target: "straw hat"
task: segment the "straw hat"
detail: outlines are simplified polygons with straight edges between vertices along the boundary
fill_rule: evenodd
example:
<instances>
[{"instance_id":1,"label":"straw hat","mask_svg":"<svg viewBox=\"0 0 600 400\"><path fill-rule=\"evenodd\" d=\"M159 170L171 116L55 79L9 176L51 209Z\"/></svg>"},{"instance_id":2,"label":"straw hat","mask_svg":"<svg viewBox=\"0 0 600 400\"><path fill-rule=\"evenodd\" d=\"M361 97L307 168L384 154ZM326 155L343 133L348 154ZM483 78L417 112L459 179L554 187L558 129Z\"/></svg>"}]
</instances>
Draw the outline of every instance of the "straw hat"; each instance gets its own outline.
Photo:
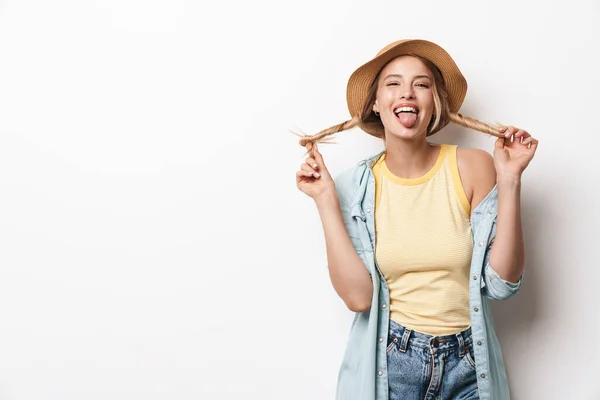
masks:
<instances>
[{"instance_id":1,"label":"straw hat","mask_svg":"<svg viewBox=\"0 0 600 400\"><path fill-rule=\"evenodd\" d=\"M386 64L396 57L403 55L416 55L431 61L440 71L444 79L448 95L448 101L451 112L457 113L465 97L467 89L467 84L466 80L449 54L442 48L434 43L424 40L416 40L406 39L391 43L385 47L370 61L358 68L349 79L347 87L347 100L348 108L352 117L360 116L367 100L368 91L378 74ZM362 123L358 125L366 132L377 137L383 137L383 127L363 126ZM437 128L436 132L445 126L447 122Z\"/></svg>"}]
</instances>

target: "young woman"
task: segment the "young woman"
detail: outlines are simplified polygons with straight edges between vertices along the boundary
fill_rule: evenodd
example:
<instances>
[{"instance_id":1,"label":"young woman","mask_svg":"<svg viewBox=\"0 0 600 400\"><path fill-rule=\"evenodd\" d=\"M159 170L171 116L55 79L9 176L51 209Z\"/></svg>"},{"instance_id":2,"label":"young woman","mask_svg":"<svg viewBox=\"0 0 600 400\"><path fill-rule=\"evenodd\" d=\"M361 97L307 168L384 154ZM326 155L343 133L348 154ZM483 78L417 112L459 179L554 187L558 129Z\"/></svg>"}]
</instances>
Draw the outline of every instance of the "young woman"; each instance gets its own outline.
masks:
<instances>
[{"instance_id":1,"label":"young woman","mask_svg":"<svg viewBox=\"0 0 600 400\"><path fill-rule=\"evenodd\" d=\"M450 56L439 45L423 40L401 40L385 47L370 61L356 70L348 80L347 101L352 119L314 135L302 137L300 142L310 153L296 175L297 187L315 201L324 230L330 276L333 286L350 310L356 312L338 381L337 398L342 400L483 399L506 400L510 397L502 354L487 299L506 299L519 291L525 260L520 210L521 175L534 155L538 142L525 131L512 127L495 127L457 114L467 91L466 81ZM329 135L355 126L384 140L385 151L365 160L333 181L315 144ZM485 151L429 143L426 137L439 131L451 121L498 137L493 157Z\"/></svg>"}]
</instances>

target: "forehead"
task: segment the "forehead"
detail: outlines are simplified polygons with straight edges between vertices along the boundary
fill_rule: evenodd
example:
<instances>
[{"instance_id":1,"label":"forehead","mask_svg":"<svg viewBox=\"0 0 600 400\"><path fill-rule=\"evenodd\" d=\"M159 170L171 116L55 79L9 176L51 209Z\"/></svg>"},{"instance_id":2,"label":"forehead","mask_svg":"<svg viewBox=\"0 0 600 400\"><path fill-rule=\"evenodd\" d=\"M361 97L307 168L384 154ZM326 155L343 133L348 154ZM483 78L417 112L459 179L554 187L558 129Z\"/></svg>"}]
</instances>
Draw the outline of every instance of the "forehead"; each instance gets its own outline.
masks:
<instances>
[{"instance_id":1,"label":"forehead","mask_svg":"<svg viewBox=\"0 0 600 400\"><path fill-rule=\"evenodd\" d=\"M431 77L431 72L427 66L419 59L415 57L407 55L397 57L392 60L382 69L381 74L382 79L389 74L397 74L405 76L412 75L426 75Z\"/></svg>"}]
</instances>

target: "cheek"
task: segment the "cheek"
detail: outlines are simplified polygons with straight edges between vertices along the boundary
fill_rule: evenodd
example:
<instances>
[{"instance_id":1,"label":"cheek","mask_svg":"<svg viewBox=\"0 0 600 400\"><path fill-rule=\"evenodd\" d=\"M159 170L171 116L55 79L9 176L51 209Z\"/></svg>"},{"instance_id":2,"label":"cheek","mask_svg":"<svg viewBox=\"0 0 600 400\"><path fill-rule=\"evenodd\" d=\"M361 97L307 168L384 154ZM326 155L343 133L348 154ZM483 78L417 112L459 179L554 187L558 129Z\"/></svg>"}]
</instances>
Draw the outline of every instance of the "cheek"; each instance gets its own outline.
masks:
<instances>
[{"instance_id":1,"label":"cheek","mask_svg":"<svg viewBox=\"0 0 600 400\"><path fill-rule=\"evenodd\" d=\"M393 91L391 90L380 90L377 95L376 100L380 105L387 105L395 100L395 95Z\"/></svg>"},{"instance_id":2,"label":"cheek","mask_svg":"<svg viewBox=\"0 0 600 400\"><path fill-rule=\"evenodd\" d=\"M430 94L425 94L425 92L423 96L421 99L422 104L426 106L428 108L426 109L432 110L434 107L434 101L433 94L429 93Z\"/></svg>"}]
</instances>

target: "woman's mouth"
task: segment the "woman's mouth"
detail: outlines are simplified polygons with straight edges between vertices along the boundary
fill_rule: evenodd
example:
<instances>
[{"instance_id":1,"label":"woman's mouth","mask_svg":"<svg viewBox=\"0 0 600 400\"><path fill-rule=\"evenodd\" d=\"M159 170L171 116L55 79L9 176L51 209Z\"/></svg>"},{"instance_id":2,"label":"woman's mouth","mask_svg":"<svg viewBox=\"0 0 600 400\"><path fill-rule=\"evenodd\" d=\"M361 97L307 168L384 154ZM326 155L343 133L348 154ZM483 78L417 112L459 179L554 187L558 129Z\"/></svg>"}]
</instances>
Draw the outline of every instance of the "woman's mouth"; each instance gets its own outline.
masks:
<instances>
[{"instance_id":1,"label":"woman's mouth","mask_svg":"<svg viewBox=\"0 0 600 400\"><path fill-rule=\"evenodd\" d=\"M416 123L419 112L418 108L413 105L403 105L396 107L393 111L396 116L401 124L406 128L412 128Z\"/></svg>"}]
</instances>

